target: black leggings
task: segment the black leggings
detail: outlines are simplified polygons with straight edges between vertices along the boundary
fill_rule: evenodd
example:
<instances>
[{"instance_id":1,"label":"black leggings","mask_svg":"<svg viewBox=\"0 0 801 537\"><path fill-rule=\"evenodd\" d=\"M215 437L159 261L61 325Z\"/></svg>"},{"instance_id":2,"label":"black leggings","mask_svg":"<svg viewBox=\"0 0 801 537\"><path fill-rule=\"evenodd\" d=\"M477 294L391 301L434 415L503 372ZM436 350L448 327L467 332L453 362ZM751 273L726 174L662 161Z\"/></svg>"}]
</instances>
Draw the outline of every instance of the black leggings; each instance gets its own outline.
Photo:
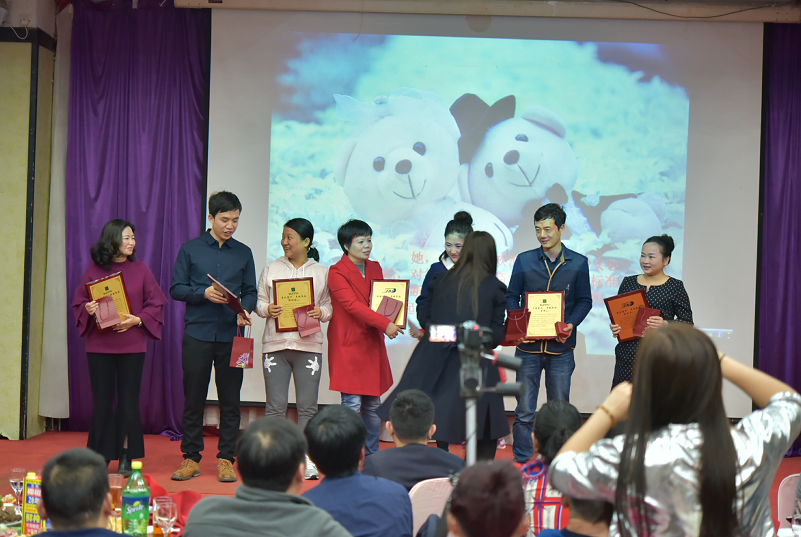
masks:
<instances>
[{"instance_id":1,"label":"black leggings","mask_svg":"<svg viewBox=\"0 0 801 537\"><path fill-rule=\"evenodd\" d=\"M144 440L139 408L140 393L145 353L115 354L87 353L91 386L94 402L92 419L87 443L87 447L97 452L107 460L117 460L121 454L126 436L128 440L127 455L129 459L139 459L144 457ZM114 407L116 399L116 413Z\"/></svg>"}]
</instances>

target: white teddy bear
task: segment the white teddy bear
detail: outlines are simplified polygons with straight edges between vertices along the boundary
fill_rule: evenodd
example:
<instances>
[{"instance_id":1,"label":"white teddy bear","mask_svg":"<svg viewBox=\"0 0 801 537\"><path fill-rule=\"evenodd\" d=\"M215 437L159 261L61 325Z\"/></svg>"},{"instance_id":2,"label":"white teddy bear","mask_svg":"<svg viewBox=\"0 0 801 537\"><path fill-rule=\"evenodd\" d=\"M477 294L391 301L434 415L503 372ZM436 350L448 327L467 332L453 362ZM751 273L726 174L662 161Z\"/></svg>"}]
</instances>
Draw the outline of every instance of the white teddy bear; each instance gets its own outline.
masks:
<instances>
[{"instance_id":1,"label":"white teddy bear","mask_svg":"<svg viewBox=\"0 0 801 537\"><path fill-rule=\"evenodd\" d=\"M401 228L400 223L405 223L418 239L420 246L432 242L432 248L441 249L443 232L450 215L459 210L467 210L473 216L475 229L483 229L492 233L500 251L511 248L512 234L498 218L468 203L464 203L449 193L456 192L456 182L459 171L458 140L460 136L459 129L445 102L435 93L409 88L399 88L386 97L378 97L372 102L361 102L344 95L334 95L337 105L337 117L352 122L354 135L340 146L334 169L334 176L343 189L357 215L370 223L392 225L395 230Z\"/></svg>"}]
</instances>

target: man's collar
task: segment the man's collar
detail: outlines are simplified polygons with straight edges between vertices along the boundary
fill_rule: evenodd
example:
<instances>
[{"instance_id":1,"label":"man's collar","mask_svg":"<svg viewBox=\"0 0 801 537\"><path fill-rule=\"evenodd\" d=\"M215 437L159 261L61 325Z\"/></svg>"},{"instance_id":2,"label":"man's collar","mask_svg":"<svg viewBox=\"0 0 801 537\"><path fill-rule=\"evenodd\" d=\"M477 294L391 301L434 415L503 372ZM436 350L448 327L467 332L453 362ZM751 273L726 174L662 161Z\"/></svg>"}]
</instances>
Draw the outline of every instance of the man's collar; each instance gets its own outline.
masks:
<instances>
[{"instance_id":1,"label":"man's collar","mask_svg":"<svg viewBox=\"0 0 801 537\"><path fill-rule=\"evenodd\" d=\"M561 243L561 250L557 257L558 261L560 258L565 260L572 259L572 251L567 248L564 243ZM545 251L542 247L540 247L541 253L541 257L550 260Z\"/></svg>"},{"instance_id":2,"label":"man's collar","mask_svg":"<svg viewBox=\"0 0 801 537\"><path fill-rule=\"evenodd\" d=\"M206 244L210 246L215 245L219 247L226 246L230 248L231 246L229 243L231 242L232 238L224 242L222 246L220 246L219 242L212 234L210 229L204 233L203 237Z\"/></svg>"}]
</instances>

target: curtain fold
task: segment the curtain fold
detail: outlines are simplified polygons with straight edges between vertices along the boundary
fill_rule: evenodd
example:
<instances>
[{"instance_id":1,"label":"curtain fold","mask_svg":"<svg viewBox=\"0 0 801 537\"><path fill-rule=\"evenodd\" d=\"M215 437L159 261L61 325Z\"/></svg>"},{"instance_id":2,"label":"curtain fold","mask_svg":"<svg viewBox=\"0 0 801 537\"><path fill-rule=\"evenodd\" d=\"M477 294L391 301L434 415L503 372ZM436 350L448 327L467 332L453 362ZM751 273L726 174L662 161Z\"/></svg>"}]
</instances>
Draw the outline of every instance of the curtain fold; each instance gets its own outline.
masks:
<instances>
[{"instance_id":1,"label":"curtain fold","mask_svg":"<svg viewBox=\"0 0 801 537\"><path fill-rule=\"evenodd\" d=\"M798 357L801 346L801 314L797 307L801 300L801 282L797 270L801 263L801 155L801 24L770 24L766 26L765 55L767 66L766 94L767 104L764 121L764 182L762 216L759 222L762 243L759 318L759 369L782 380L797 389L801 389L801 362ZM797 441L791 451L792 455L801 455L801 442Z\"/></svg>"},{"instance_id":2,"label":"curtain fold","mask_svg":"<svg viewBox=\"0 0 801 537\"><path fill-rule=\"evenodd\" d=\"M114 218L125 218L136 225L137 259L148 265L168 298L172 267L181 244L203 232L199 226L205 193L203 172L208 104L207 88L210 40L207 10L175 9L170 1L139 0L137 10L128 2L109 0L96 4L88 0L73 0L75 11L72 38L72 62L66 178L66 239L67 291L70 298L91 258L89 252L105 223ZM179 436L183 403L181 343L183 332L183 304L168 301L161 342L149 342L144 370L140 407L145 432ZM84 343L74 327L73 312L69 311L69 358L70 430L88 430L92 411L92 399Z\"/></svg>"}]
</instances>

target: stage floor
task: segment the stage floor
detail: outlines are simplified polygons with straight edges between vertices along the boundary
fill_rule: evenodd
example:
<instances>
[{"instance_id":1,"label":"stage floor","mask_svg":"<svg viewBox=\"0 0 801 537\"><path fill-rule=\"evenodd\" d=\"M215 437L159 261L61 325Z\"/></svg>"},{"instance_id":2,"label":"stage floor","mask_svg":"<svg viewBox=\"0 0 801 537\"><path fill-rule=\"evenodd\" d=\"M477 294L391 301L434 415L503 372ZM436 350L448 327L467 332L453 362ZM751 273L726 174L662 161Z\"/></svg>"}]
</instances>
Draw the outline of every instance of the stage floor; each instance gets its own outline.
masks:
<instances>
[{"instance_id":1,"label":"stage floor","mask_svg":"<svg viewBox=\"0 0 801 537\"><path fill-rule=\"evenodd\" d=\"M181 460L180 443L171 441L168 437L157 435L145 435L146 456L143 460L143 472L149 474L170 493L186 490L196 491L203 495L232 495L238 483L221 483L217 481L216 464L216 448L217 438L212 436L204 437L207 454L201 462L201 475L188 481L172 481L169 476L180 466ZM75 447L85 447L88 433L70 432L47 432L24 441L0 440L0 477L5 479L10 469L19 467L39 472L49 458L62 451ZM770 494L771 505L775 517L778 486L782 479L788 475L801 472L801 457L783 459L773 483ZM497 451L496 459L512 460L512 450L510 446ZM451 452L460 457L464 456L464 446L451 446ZM320 481L305 481L303 491L313 488ZM6 484L0 487L1 495L11 493L10 485ZM392 443L381 442L381 449L388 449L394 447ZM109 465L110 473L116 471L116 461Z\"/></svg>"}]
</instances>

